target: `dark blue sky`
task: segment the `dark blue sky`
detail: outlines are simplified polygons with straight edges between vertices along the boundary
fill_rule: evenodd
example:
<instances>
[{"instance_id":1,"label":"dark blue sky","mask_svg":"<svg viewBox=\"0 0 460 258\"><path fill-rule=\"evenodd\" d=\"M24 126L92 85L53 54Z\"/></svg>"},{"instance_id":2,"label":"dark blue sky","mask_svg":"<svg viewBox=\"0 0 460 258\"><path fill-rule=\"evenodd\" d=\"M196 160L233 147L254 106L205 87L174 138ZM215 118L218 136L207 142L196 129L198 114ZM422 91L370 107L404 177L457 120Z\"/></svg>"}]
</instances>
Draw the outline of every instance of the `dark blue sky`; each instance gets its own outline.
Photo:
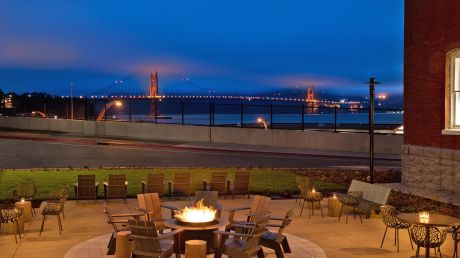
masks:
<instances>
[{"instance_id":1,"label":"dark blue sky","mask_svg":"<svg viewBox=\"0 0 460 258\"><path fill-rule=\"evenodd\" d=\"M276 88L303 87L312 83L325 90L346 93L366 93L366 87L363 83L372 75L385 84L378 87L381 92L402 92L403 50L403 0L371 1L367 0L281 1L250 1L246 0L220 1L130 1L108 0L50 1L0 0L0 88L6 91L46 91L56 94L68 95L70 82L74 82L76 95L90 94L118 79L130 76L132 82L125 87L132 92L147 91L149 71L159 70L161 92L175 91L188 87L187 91L193 91L193 85L219 92L265 92ZM189 78L193 83L180 82L181 78Z\"/></svg>"}]
</instances>

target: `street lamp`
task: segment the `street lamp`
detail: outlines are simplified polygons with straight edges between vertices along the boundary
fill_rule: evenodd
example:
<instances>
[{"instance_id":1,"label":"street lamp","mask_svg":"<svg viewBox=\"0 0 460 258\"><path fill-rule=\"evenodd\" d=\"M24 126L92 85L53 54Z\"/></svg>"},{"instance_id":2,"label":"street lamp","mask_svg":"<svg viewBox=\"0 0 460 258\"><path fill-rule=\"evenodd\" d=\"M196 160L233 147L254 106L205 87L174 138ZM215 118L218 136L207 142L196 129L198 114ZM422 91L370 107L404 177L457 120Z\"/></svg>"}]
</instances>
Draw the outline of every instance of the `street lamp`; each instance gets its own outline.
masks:
<instances>
[{"instance_id":1,"label":"street lamp","mask_svg":"<svg viewBox=\"0 0 460 258\"><path fill-rule=\"evenodd\" d=\"M370 103L369 110L369 134L370 138L369 143L369 173L368 180L372 185L374 182L374 105L375 89L375 85L381 83L377 82L375 78L370 78L369 83L369 105Z\"/></svg>"},{"instance_id":2,"label":"street lamp","mask_svg":"<svg viewBox=\"0 0 460 258\"><path fill-rule=\"evenodd\" d=\"M268 129L268 125L266 121L262 118L258 118L257 122L260 123L262 123L264 127L265 131L266 130Z\"/></svg>"},{"instance_id":3,"label":"street lamp","mask_svg":"<svg viewBox=\"0 0 460 258\"><path fill-rule=\"evenodd\" d=\"M74 117L74 110L73 95L73 82L71 82L70 85L70 100L71 104L70 102L71 106L71 118L73 121Z\"/></svg>"},{"instance_id":4,"label":"street lamp","mask_svg":"<svg viewBox=\"0 0 460 258\"><path fill-rule=\"evenodd\" d=\"M124 104L122 102L118 100L114 100L104 105L104 108L102 109L97 117L96 121L102 121L108 109L112 107L113 106L120 107Z\"/></svg>"}]
</instances>

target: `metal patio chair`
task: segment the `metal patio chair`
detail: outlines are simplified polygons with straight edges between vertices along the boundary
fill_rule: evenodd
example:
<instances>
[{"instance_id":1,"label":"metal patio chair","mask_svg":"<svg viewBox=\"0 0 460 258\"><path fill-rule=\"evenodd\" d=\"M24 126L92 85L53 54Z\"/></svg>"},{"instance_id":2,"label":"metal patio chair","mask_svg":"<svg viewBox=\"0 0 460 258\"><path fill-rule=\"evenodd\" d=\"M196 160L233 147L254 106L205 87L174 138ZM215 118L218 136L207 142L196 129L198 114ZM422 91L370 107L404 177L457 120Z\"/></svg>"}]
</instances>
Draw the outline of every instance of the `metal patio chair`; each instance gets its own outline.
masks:
<instances>
[{"instance_id":1,"label":"metal patio chair","mask_svg":"<svg viewBox=\"0 0 460 258\"><path fill-rule=\"evenodd\" d=\"M341 219L343 208L345 206L351 207L353 210L353 214L355 220L356 218L356 211L357 211L360 218L361 224L362 222L362 218L359 206L362 202L363 192L359 191L349 191L347 194L335 193L338 199L341 204L341 208L338 220L340 221ZM346 223L348 223L348 214L347 212L346 219Z\"/></svg>"},{"instance_id":2,"label":"metal patio chair","mask_svg":"<svg viewBox=\"0 0 460 258\"><path fill-rule=\"evenodd\" d=\"M432 227L429 232L429 248L434 248L436 257L436 249L442 258L440 247L445 241L447 236L447 232L444 228L440 228ZM410 236L412 240L417 246L416 253L416 257L419 257L419 253L420 247L427 248L426 243L426 229L424 226L414 225L410 229Z\"/></svg>"},{"instance_id":3,"label":"metal patio chair","mask_svg":"<svg viewBox=\"0 0 460 258\"><path fill-rule=\"evenodd\" d=\"M307 202L311 204L311 209L309 215L309 220L312 215L314 215L314 204L318 202L320 209L322 217L324 218L324 214L322 208L321 202L323 198L322 194L320 192L314 191L308 187L304 186L304 187L301 191L301 201L303 201L301 209L300 216L302 216L302 214L304 207Z\"/></svg>"},{"instance_id":4,"label":"metal patio chair","mask_svg":"<svg viewBox=\"0 0 460 258\"><path fill-rule=\"evenodd\" d=\"M22 215L23 213L23 209L21 208L14 208L16 207L9 205L4 206L0 207L0 229L2 224L7 224L11 223L16 225L16 229L14 233L15 240L16 244L18 243L16 235L18 234L19 235L19 239L21 239L21 235L19 225L19 219Z\"/></svg>"},{"instance_id":5,"label":"metal patio chair","mask_svg":"<svg viewBox=\"0 0 460 258\"><path fill-rule=\"evenodd\" d=\"M45 221L47 216L56 216L57 218L59 234L62 234L63 229L61 220L60 215L63 214L63 220L65 216L64 209L65 203L68 197L68 191L69 187L66 186L62 188L54 191L49 194L48 198L44 207L42 211L42 216L43 216L40 230L39 235L43 232L44 226Z\"/></svg>"},{"instance_id":6,"label":"metal patio chair","mask_svg":"<svg viewBox=\"0 0 460 258\"><path fill-rule=\"evenodd\" d=\"M302 193L303 189L311 187L311 183L309 178L305 176L303 176L297 175L295 179L296 181L296 185L299 192L299 194L295 195L295 202L297 203L299 200L299 207L302 203Z\"/></svg>"},{"instance_id":7,"label":"metal patio chair","mask_svg":"<svg viewBox=\"0 0 460 258\"><path fill-rule=\"evenodd\" d=\"M24 199L27 200L31 200L34 198L37 191L37 189L35 183L32 181L21 182L14 190L13 188L13 195L16 200Z\"/></svg>"},{"instance_id":8,"label":"metal patio chair","mask_svg":"<svg viewBox=\"0 0 460 258\"><path fill-rule=\"evenodd\" d=\"M49 203L58 203L62 205L62 211L63 219L65 219L65 204L69 196L69 191L70 187L66 185L58 190L51 192L48 197L46 202Z\"/></svg>"},{"instance_id":9,"label":"metal patio chair","mask_svg":"<svg viewBox=\"0 0 460 258\"><path fill-rule=\"evenodd\" d=\"M396 208L390 205L384 205L379 208L381 209L380 210L382 215L383 224L384 223L386 227L385 230L382 240L380 248L382 248L388 228L393 228L395 231L395 245L397 245L397 252L399 252L399 230L402 229L407 229L409 236L409 240L411 244L413 250L413 246L412 241L410 237L410 232L409 230L411 226L411 224L402 221L397 218L397 216L399 213L396 209Z\"/></svg>"},{"instance_id":10,"label":"metal patio chair","mask_svg":"<svg viewBox=\"0 0 460 258\"><path fill-rule=\"evenodd\" d=\"M18 201L22 199L33 202L32 203L32 215L35 215L35 209L34 205L33 200L37 192L36 184L32 181L25 181L23 182L22 182L14 189L12 191L14 199Z\"/></svg>"}]
</instances>

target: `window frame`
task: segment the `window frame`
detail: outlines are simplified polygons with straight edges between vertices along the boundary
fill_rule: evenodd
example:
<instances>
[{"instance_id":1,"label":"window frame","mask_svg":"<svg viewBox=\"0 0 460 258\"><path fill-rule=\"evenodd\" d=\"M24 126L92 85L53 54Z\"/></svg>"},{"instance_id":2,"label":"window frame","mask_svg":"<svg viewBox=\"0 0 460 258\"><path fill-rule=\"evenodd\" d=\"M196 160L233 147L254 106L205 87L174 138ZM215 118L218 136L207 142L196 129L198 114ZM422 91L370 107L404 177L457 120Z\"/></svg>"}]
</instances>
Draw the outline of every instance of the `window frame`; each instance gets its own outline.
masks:
<instances>
[{"instance_id":1,"label":"window frame","mask_svg":"<svg viewBox=\"0 0 460 258\"><path fill-rule=\"evenodd\" d=\"M460 47L450 52L447 59L448 61L448 79L447 77L449 87L448 92L450 96L449 99L449 115L450 113L449 122L449 129L460 130L460 121L456 121L457 112L460 112L460 99L457 104L456 98L456 94L460 94L460 84L458 90L455 90L455 70L458 69L459 71L459 77L460 75L460 65L456 68L456 59L460 59ZM455 109L459 109L458 111Z\"/></svg>"}]
</instances>

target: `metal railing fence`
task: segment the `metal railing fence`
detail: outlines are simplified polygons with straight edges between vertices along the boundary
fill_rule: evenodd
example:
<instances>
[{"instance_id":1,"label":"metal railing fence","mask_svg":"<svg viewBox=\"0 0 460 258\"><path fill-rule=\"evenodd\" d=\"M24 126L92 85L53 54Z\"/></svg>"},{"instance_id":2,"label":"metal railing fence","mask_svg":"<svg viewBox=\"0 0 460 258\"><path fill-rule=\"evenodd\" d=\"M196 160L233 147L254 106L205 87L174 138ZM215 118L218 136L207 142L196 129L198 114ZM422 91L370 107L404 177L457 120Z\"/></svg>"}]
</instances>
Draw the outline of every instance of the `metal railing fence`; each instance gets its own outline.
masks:
<instances>
[{"instance_id":1,"label":"metal railing fence","mask_svg":"<svg viewBox=\"0 0 460 258\"><path fill-rule=\"evenodd\" d=\"M285 104L265 103L260 104L246 103L230 103L216 102L212 100L196 102L182 99L136 98L81 98L39 97L16 96L12 101L13 107L0 107L0 114L11 116L38 116L37 113L43 113L48 118L87 120L96 120L101 111L106 111L101 120L107 120L123 122L133 122L212 126L255 128L264 128L264 121L269 129L314 130L327 130L331 131L352 130L368 130L369 124L369 108L341 107L334 106L328 107L323 106L317 107L304 103ZM403 123L403 109L375 109L375 130L392 130ZM122 104L109 106L111 101L118 101Z\"/></svg>"}]
</instances>

